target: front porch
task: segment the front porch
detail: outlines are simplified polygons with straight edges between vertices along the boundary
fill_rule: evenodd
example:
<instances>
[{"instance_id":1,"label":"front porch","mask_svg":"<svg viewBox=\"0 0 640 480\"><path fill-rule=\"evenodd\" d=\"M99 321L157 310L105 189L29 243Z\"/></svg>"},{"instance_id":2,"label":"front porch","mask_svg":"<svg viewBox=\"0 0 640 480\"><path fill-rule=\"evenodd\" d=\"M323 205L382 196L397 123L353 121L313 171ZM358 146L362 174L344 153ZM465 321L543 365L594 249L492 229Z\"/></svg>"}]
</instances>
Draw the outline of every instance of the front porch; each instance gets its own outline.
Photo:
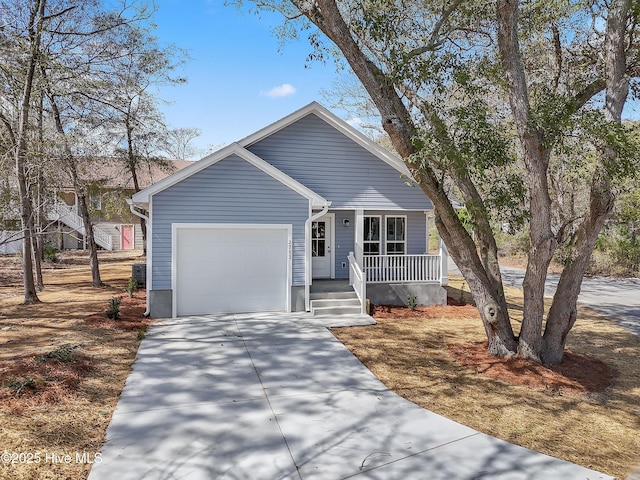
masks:
<instances>
[{"instance_id":1,"label":"front porch","mask_svg":"<svg viewBox=\"0 0 640 480\"><path fill-rule=\"evenodd\" d=\"M417 305L446 305L447 296L443 286L448 283L447 266L448 255L444 244L440 241L439 254L401 255L362 255L360 262L352 251L349 255L349 282L361 303L362 312L366 313L367 299L371 304L400 306Z\"/></svg>"},{"instance_id":2,"label":"front porch","mask_svg":"<svg viewBox=\"0 0 640 480\"><path fill-rule=\"evenodd\" d=\"M367 300L378 305L405 305L414 304L429 305L446 303L446 294L442 286L448 284L447 251L442 242L429 227L432 211L378 210L335 210L316 213L309 223L309 250L312 275L308 280L312 290L323 279L344 279L357 296L358 307L362 313L366 313ZM437 250L428 248L430 236L439 243ZM313 311L310 301L312 292L308 290L307 311Z\"/></svg>"}]
</instances>

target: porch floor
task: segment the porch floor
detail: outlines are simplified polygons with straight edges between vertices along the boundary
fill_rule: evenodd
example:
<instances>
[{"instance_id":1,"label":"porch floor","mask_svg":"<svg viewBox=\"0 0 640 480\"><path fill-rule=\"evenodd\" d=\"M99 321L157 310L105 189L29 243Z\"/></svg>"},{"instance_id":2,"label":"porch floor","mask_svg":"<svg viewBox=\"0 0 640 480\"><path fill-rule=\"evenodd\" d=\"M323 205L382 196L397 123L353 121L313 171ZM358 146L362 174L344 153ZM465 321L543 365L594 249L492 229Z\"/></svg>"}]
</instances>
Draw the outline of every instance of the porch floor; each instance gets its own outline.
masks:
<instances>
[{"instance_id":1,"label":"porch floor","mask_svg":"<svg viewBox=\"0 0 640 480\"><path fill-rule=\"evenodd\" d=\"M354 292L353 287L349 283L347 279L314 279L310 287L310 293L322 293L345 292Z\"/></svg>"}]
</instances>

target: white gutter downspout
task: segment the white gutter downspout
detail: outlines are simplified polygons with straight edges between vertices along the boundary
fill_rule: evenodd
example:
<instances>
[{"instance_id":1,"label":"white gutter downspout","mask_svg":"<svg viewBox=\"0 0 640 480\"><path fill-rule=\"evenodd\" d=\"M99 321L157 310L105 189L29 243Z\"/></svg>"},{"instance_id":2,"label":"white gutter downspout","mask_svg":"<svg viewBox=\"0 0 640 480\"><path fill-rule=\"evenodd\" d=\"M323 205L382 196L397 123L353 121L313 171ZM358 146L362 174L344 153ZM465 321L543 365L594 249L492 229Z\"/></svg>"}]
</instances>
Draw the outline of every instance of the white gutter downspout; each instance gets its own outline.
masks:
<instances>
[{"instance_id":1,"label":"white gutter downspout","mask_svg":"<svg viewBox=\"0 0 640 480\"><path fill-rule=\"evenodd\" d=\"M311 223L326 214L332 202L328 202L323 205L321 212L311 216L312 208L310 204L310 217L305 222L305 309L308 313L311 310L310 305L310 288L312 281L312 262L310 245L311 245Z\"/></svg>"},{"instance_id":2,"label":"white gutter downspout","mask_svg":"<svg viewBox=\"0 0 640 480\"><path fill-rule=\"evenodd\" d=\"M141 213L135 210L135 208L132 199L128 199L126 200L129 205L130 210L132 214L144 220L145 220L147 229L147 238L150 238L151 227L150 225L149 218ZM149 317L150 313L150 307L149 303L150 299L149 284L150 283L147 279L146 286L146 309L142 316ZM147 266L148 268L148 261Z\"/></svg>"}]
</instances>

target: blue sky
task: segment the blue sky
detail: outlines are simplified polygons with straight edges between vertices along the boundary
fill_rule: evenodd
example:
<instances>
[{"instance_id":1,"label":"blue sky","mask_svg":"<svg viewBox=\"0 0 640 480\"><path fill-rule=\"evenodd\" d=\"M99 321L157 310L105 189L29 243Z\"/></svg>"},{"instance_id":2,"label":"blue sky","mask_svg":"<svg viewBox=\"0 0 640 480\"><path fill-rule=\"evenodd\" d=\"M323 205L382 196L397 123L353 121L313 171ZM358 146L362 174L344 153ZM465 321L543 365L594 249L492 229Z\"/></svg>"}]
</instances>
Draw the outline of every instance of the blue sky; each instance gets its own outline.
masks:
<instances>
[{"instance_id":1,"label":"blue sky","mask_svg":"<svg viewBox=\"0 0 640 480\"><path fill-rule=\"evenodd\" d=\"M198 127L203 133L194 143L197 147L218 146L238 140L279 119L315 100L321 102L320 89L327 89L338 75L333 62L308 64L305 60L312 50L306 38L281 46L271 29L281 23L280 16L264 14L260 16L239 11L233 6L224 6L224 0L157 0L158 10L155 16L156 32L162 44L172 43L188 51L191 60L179 70L188 80L186 85L163 87L159 97L172 103L162 107L167 123L172 127Z\"/></svg>"}]
</instances>

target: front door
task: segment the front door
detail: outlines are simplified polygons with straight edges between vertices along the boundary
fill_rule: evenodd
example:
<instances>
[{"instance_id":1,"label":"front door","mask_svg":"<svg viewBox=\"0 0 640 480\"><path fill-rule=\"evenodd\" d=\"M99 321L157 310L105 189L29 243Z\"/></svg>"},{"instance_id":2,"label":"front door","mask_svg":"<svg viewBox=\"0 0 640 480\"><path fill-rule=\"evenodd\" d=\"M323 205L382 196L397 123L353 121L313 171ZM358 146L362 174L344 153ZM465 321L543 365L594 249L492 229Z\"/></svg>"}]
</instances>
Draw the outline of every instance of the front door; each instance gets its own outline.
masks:
<instances>
[{"instance_id":1,"label":"front door","mask_svg":"<svg viewBox=\"0 0 640 480\"><path fill-rule=\"evenodd\" d=\"M333 255L332 253L333 249L332 241L333 237L333 215L325 215L312 223L311 243L312 259L312 274L313 278L332 278L331 268Z\"/></svg>"},{"instance_id":2,"label":"front door","mask_svg":"<svg viewBox=\"0 0 640 480\"><path fill-rule=\"evenodd\" d=\"M121 225L121 247L123 250L134 249L135 247L135 232L134 225Z\"/></svg>"}]
</instances>

